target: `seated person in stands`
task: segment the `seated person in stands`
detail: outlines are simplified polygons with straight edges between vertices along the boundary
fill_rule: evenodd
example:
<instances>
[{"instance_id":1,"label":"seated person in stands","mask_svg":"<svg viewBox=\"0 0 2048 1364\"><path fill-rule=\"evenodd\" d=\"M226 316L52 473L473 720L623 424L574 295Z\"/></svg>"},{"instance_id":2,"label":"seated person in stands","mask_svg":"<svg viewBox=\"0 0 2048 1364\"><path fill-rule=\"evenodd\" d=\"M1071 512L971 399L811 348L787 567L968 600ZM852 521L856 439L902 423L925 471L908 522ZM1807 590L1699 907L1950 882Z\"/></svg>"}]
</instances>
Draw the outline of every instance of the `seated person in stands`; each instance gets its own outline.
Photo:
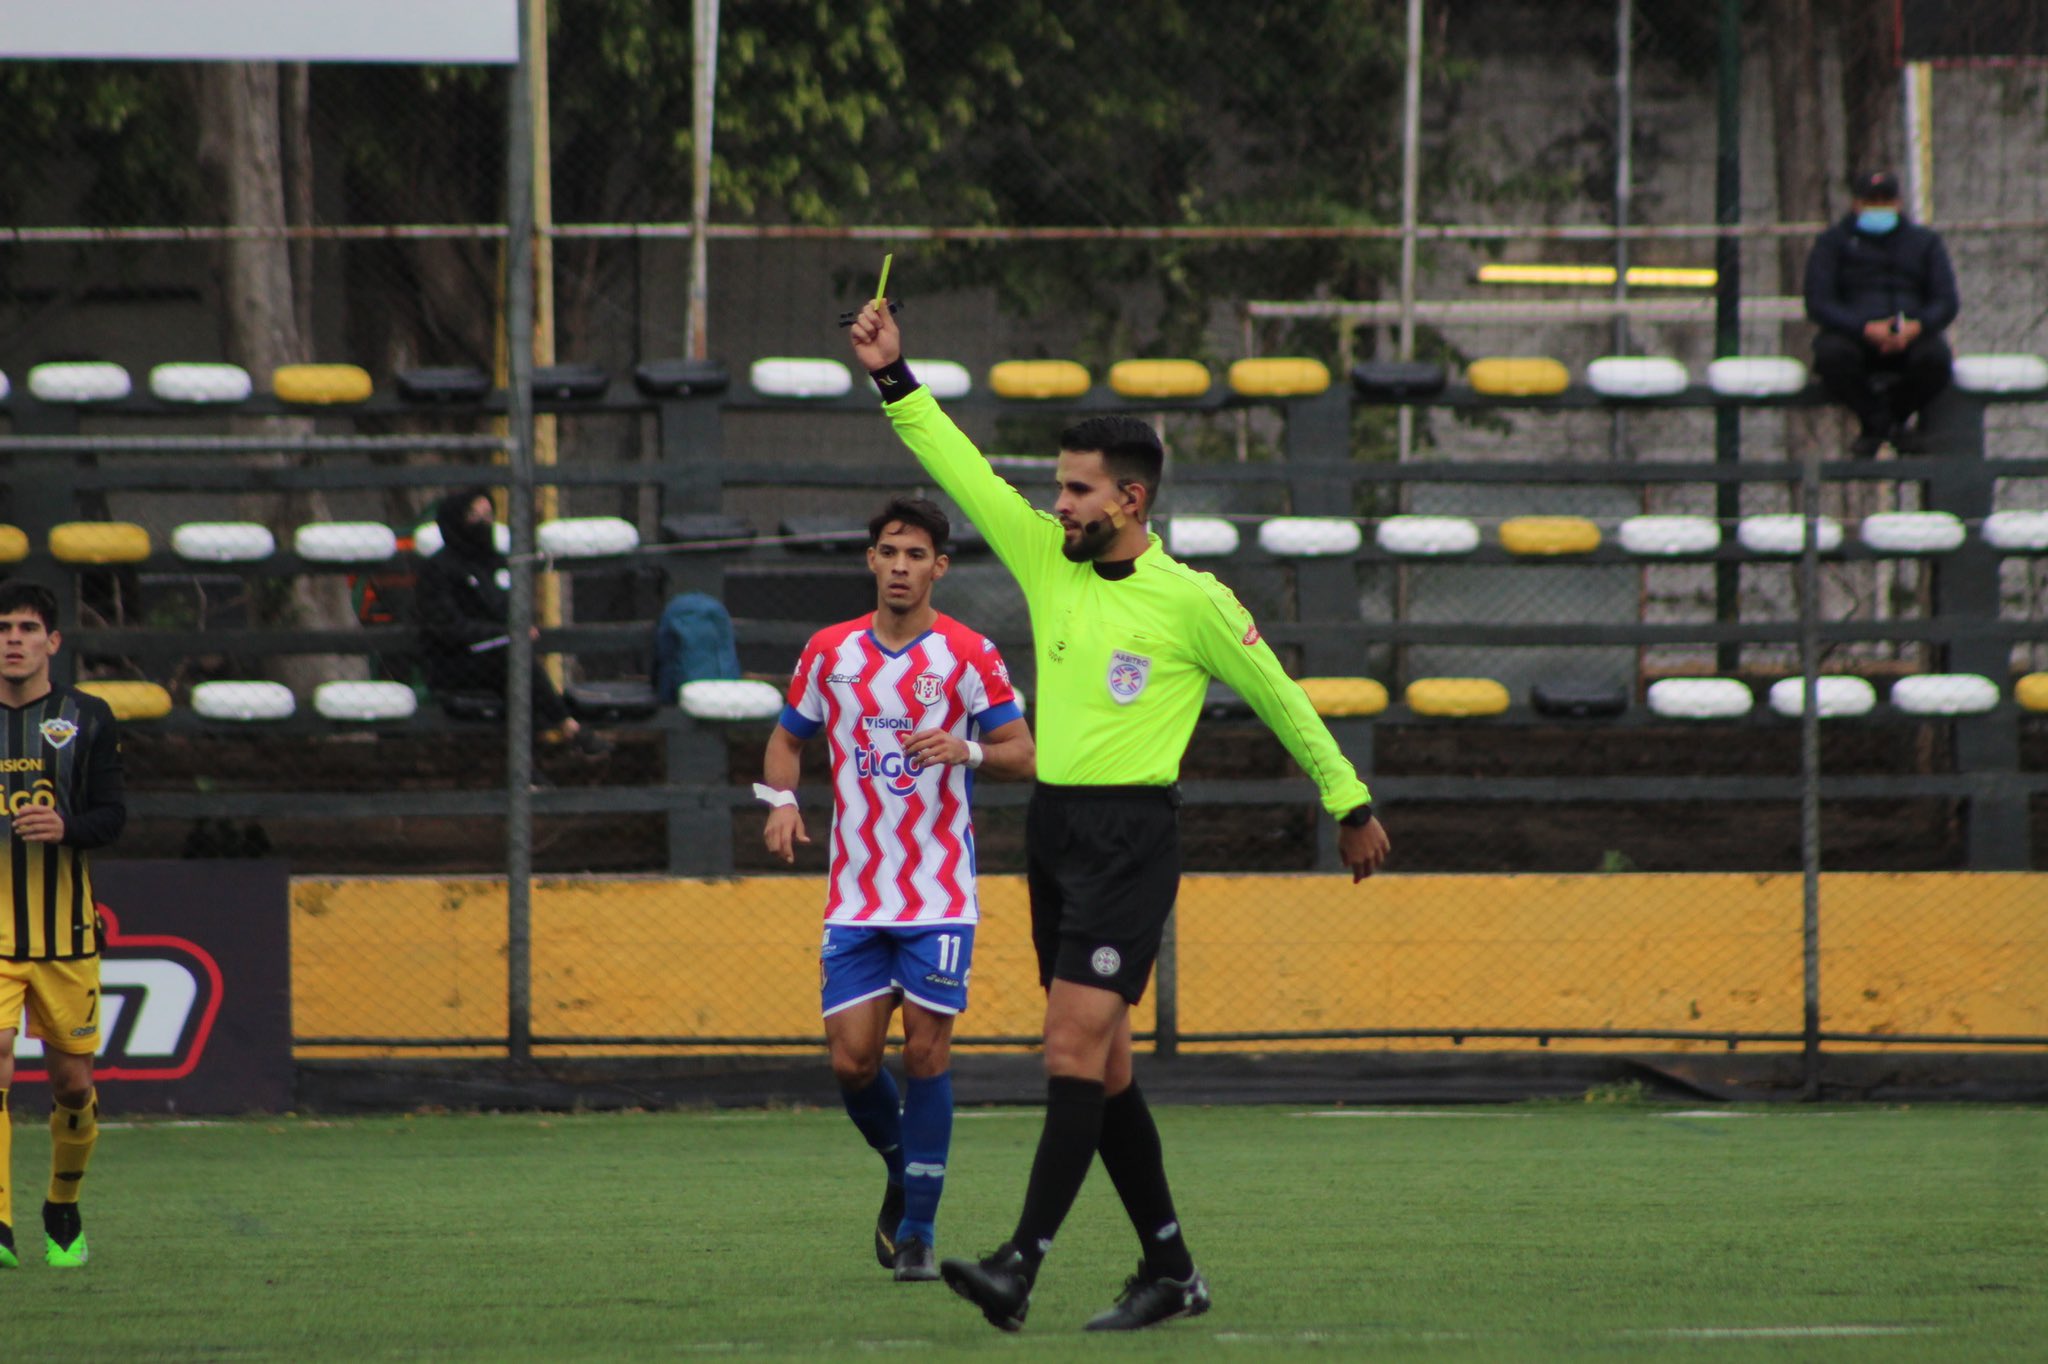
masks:
<instances>
[{"instance_id":1,"label":"seated person in stands","mask_svg":"<svg viewBox=\"0 0 2048 1364\"><path fill-rule=\"evenodd\" d=\"M510 580L507 562L494 543L495 513L487 489L473 488L445 496L436 507L436 518L444 545L421 564L416 581L417 607L422 634L421 660L429 689L440 697L452 692L478 692L501 695L506 691L510 637L507 630ZM557 728L583 753L594 756L607 752L609 745L570 716L562 696L537 662L532 669L532 707L536 728Z\"/></svg>"},{"instance_id":2,"label":"seated person in stands","mask_svg":"<svg viewBox=\"0 0 2048 1364\"><path fill-rule=\"evenodd\" d=\"M1952 354L1942 334L1959 313L1957 286L1945 245L1936 231L1903 219L1899 182L1890 172L1877 171L1852 180L1853 211L1818 237L1807 262L1804 289L1807 316L1819 329L1814 342L1815 370L1826 391L1858 417L1862 427L1851 448L1854 455L1867 458L1900 435L1911 418L1949 383ZM1879 388L1874 379L1885 372L1897 376L1888 389Z\"/></svg>"}]
</instances>

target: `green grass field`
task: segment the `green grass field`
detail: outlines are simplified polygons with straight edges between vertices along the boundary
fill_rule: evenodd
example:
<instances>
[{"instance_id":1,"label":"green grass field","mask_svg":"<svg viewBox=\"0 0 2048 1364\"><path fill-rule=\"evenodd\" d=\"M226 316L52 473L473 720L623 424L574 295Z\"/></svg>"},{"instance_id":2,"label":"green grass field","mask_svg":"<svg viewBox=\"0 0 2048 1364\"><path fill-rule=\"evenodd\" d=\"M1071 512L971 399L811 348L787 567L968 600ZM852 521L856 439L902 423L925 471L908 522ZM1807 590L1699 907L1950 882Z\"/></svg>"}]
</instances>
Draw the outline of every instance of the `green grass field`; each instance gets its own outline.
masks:
<instances>
[{"instance_id":1,"label":"green grass field","mask_svg":"<svg viewBox=\"0 0 2048 1364\"><path fill-rule=\"evenodd\" d=\"M94 1259L85 1271L51 1271L36 1257L0 1277L0 1354L9 1359L336 1360L1074 1358L1256 1361L1283 1356L1393 1360L2042 1360L2048 1350L2048 1110L1963 1107L1687 1112L1649 1105L1580 1103L1428 1110L1161 1109L1159 1117L1189 1239L1216 1292L1213 1313L1135 1337L1082 1336L1079 1324L1108 1302L1135 1260L1135 1242L1105 1177L1095 1171L1044 1273L1023 1335L1002 1337L940 1285L895 1285L872 1261L868 1237L881 1168L838 1112L440 1116L120 1126L102 1136L85 1203ZM994 1109L960 1115L941 1222L942 1255L985 1252L1009 1230L1038 1128L1037 1112ZM23 1231L34 1231L47 1146L40 1122L21 1122L14 1147Z\"/></svg>"}]
</instances>

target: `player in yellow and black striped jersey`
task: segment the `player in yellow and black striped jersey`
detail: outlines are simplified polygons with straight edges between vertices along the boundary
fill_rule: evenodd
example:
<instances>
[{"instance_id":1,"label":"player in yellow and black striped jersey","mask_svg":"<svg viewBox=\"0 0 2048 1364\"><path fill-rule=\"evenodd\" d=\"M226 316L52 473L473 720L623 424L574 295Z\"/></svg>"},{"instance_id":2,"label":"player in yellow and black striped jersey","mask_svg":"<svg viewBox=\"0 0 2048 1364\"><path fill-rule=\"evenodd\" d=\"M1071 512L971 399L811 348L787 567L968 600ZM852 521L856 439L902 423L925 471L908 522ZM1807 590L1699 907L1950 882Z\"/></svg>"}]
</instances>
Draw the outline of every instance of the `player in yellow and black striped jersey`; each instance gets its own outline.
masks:
<instances>
[{"instance_id":1,"label":"player in yellow and black striped jersey","mask_svg":"<svg viewBox=\"0 0 2048 1364\"><path fill-rule=\"evenodd\" d=\"M34 1032L43 1040L53 1099L51 1182L43 1210L47 1263L59 1267L82 1267L88 1256L77 1200L99 1129L91 1066L100 1038L99 928L87 853L114 841L125 823L122 763L114 717L104 701L51 681L51 660L61 646L55 597L45 588L22 582L0 583L0 788L5 794L5 853L0 858L0 1267L19 1266L12 1228L11 1127L6 1112L17 1026L25 1008Z\"/></svg>"}]
</instances>

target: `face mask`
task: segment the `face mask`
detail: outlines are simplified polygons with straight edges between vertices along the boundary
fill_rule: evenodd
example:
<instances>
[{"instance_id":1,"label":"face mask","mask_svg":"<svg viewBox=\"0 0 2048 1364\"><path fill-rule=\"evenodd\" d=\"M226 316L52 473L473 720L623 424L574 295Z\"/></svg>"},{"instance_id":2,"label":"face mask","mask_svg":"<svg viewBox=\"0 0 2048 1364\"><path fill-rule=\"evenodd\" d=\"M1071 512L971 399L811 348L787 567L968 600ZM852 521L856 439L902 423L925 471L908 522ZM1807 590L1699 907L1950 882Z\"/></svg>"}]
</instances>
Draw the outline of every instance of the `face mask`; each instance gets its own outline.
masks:
<instances>
[{"instance_id":1,"label":"face mask","mask_svg":"<svg viewBox=\"0 0 2048 1364\"><path fill-rule=\"evenodd\" d=\"M1881 209L1871 208L1859 210L1856 216L1856 224L1860 232L1873 235L1887 234L1896 228L1900 219L1899 211L1895 209Z\"/></svg>"},{"instance_id":2,"label":"face mask","mask_svg":"<svg viewBox=\"0 0 2048 1364\"><path fill-rule=\"evenodd\" d=\"M470 550L481 553L490 553L494 548L494 525L490 522L479 522L463 521L455 527L457 542Z\"/></svg>"}]
</instances>

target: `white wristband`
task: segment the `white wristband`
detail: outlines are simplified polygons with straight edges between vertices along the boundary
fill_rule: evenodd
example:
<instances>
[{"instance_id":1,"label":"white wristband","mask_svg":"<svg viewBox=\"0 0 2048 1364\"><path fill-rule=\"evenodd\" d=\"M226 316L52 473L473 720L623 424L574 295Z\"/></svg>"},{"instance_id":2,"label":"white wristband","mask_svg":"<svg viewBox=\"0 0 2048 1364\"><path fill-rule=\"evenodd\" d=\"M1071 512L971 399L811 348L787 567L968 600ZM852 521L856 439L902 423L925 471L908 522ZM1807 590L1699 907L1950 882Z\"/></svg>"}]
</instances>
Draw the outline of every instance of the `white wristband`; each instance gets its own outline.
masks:
<instances>
[{"instance_id":1,"label":"white wristband","mask_svg":"<svg viewBox=\"0 0 2048 1364\"><path fill-rule=\"evenodd\" d=\"M966 743L967 756L965 765L971 769L978 769L983 763L985 755L983 747L979 743L969 739Z\"/></svg>"},{"instance_id":2,"label":"white wristband","mask_svg":"<svg viewBox=\"0 0 2048 1364\"><path fill-rule=\"evenodd\" d=\"M795 791L777 789L762 783L754 783L753 793L757 799L772 807L795 807L798 803Z\"/></svg>"}]
</instances>

